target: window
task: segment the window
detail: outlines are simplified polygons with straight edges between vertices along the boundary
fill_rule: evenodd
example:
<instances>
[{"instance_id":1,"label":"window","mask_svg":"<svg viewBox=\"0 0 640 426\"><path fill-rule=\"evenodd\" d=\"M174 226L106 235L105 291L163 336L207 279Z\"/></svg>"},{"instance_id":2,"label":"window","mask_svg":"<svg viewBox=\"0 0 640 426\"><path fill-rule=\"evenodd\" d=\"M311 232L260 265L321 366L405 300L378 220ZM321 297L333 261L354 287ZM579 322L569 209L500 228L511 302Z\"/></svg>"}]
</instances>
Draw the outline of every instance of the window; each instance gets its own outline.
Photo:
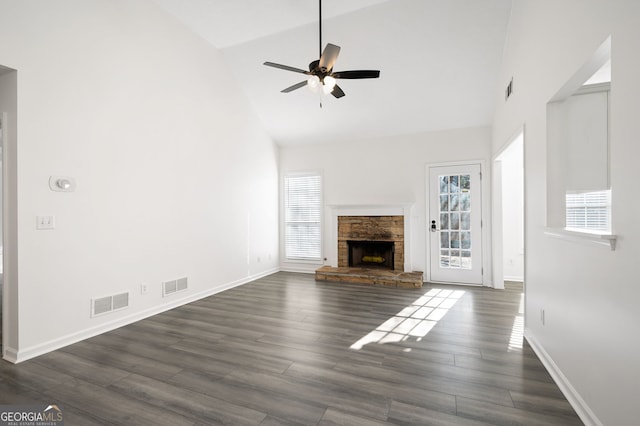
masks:
<instances>
[{"instance_id":1,"label":"window","mask_svg":"<svg viewBox=\"0 0 640 426\"><path fill-rule=\"evenodd\" d=\"M285 258L289 260L302 260L321 261L321 176L314 174L307 175L289 175L284 177L285 231Z\"/></svg>"},{"instance_id":2,"label":"window","mask_svg":"<svg viewBox=\"0 0 640 426\"><path fill-rule=\"evenodd\" d=\"M571 193L566 193L566 228L570 230L589 230L610 232L611 228L610 223L610 217L611 201L610 190L593 192Z\"/></svg>"}]
</instances>

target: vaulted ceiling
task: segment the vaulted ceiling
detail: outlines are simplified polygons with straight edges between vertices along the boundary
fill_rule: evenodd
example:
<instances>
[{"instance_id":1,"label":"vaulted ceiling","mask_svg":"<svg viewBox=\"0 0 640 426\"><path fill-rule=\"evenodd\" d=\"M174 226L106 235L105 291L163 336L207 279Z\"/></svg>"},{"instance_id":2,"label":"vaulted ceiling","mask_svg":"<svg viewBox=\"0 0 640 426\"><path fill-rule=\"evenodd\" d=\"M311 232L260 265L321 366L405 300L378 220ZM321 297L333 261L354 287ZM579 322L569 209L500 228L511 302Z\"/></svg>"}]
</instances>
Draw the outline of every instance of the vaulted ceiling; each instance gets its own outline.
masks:
<instances>
[{"instance_id":1,"label":"vaulted ceiling","mask_svg":"<svg viewBox=\"0 0 640 426\"><path fill-rule=\"evenodd\" d=\"M286 94L279 91L305 79L303 75L263 66L265 60L305 69L312 60L318 59L318 0L153 0L222 52L239 85L244 91L273 139L283 145L355 140L448 129L491 125L498 85L505 83L497 80L512 0L323 0L323 44L330 42L342 48L334 70L381 69L380 79L337 81L347 95L341 99L325 96L320 109L320 96L305 88Z\"/></svg>"}]
</instances>

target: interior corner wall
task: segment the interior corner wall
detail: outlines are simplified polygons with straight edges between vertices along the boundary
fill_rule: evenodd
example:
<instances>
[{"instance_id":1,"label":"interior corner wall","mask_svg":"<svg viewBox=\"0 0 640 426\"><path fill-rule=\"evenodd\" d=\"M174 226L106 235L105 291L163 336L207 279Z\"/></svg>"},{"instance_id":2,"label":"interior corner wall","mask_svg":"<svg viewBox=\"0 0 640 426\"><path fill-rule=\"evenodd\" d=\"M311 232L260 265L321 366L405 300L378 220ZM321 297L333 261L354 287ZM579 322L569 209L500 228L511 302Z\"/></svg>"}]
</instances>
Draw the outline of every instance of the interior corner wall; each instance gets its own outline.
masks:
<instances>
[{"instance_id":1,"label":"interior corner wall","mask_svg":"<svg viewBox=\"0 0 640 426\"><path fill-rule=\"evenodd\" d=\"M636 111L640 110L640 58L638 54L640 35L640 2L615 0L605 2L576 0L554 1L522 0L513 3L500 78L505 85L513 77L514 92L506 103L502 92L496 94L496 112L494 120L492 150L494 154L519 126L525 125L525 211L526 219L525 334L586 424L634 424L640 416L637 394L640 375L637 358L640 351L640 341L635 338L640 320L637 259L640 252L639 200L637 194L637 163L640 156ZM546 104L554 95L591 56L610 34L612 42L612 67L610 133L613 234L619 235L615 251L604 247L560 239L546 234ZM544 309L544 324L540 319Z\"/></svg>"},{"instance_id":2,"label":"interior corner wall","mask_svg":"<svg viewBox=\"0 0 640 426\"><path fill-rule=\"evenodd\" d=\"M389 205L412 204L411 233L411 264L413 270L426 271L427 219L426 204L427 164L481 160L489 165L491 136L489 127L480 127L433 132L331 144L286 146L280 148L280 172L319 171L323 174L323 200L325 206L338 205ZM332 234L326 219L323 234L323 253L328 253ZM293 266L283 262L282 268L287 269ZM312 265L311 271L319 265Z\"/></svg>"},{"instance_id":3,"label":"interior corner wall","mask_svg":"<svg viewBox=\"0 0 640 426\"><path fill-rule=\"evenodd\" d=\"M16 362L278 270L278 183L277 148L263 128L224 62L221 53L148 0L37 0L26 2L0 0L0 63L18 70L17 171L17 228L19 291ZM91 318L91 299L128 291L130 308ZM69 193L51 191L47 183L51 175L73 176L78 188ZM188 276L188 290L163 298L161 282ZM35 230L36 216L55 216L55 230ZM141 294L141 283L147 284L148 294Z\"/></svg>"}]
</instances>

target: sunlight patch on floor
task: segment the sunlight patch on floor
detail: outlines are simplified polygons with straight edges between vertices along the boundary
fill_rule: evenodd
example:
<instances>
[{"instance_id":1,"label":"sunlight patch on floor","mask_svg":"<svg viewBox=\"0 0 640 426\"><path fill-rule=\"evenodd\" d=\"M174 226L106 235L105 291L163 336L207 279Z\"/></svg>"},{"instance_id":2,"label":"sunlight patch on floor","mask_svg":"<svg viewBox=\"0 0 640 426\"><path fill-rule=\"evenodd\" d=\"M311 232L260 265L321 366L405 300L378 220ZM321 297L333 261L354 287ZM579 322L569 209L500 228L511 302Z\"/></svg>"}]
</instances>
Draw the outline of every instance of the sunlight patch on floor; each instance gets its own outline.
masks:
<instances>
[{"instance_id":1,"label":"sunlight patch on floor","mask_svg":"<svg viewBox=\"0 0 640 426\"><path fill-rule=\"evenodd\" d=\"M426 293L362 338L349 347L355 350L361 350L365 345L375 343L375 344L398 343L413 337L418 341L425 337L465 293L463 290L447 290L433 288Z\"/></svg>"},{"instance_id":2,"label":"sunlight patch on floor","mask_svg":"<svg viewBox=\"0 0 640 426\"><path fill-rule=\"evenodd\" d=\"M522 294L521 297L518 314L514 317L514 321L508 347L508 350L513 351L520 351L523 347L524 323L524 294Z\"/></svg>"}]
</instances>

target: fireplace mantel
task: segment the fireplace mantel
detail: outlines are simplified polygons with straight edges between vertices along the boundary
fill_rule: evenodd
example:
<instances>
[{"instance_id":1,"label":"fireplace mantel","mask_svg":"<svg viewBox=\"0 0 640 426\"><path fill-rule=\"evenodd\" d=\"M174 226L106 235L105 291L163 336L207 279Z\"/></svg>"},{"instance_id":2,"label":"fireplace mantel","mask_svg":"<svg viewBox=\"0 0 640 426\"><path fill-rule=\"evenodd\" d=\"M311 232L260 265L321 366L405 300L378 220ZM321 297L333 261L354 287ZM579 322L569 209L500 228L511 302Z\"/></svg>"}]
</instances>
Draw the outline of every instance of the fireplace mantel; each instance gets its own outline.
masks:
<instances>
[{"instance_id":1,"label":"fireplace mantel","mask_svg":"<svg viewBox=\"0 0 640 426\"><path fill-rule=\"evenodd\" d=\"M338 267L338 216L404 216L404 271L412 272L411 259L411 243L410 245L411 214L413 203L398 203L400 204L368 205L328 205L330 217L331 234L328 249L327 258L330 266Z\"/></svg>"}]
</instances>

